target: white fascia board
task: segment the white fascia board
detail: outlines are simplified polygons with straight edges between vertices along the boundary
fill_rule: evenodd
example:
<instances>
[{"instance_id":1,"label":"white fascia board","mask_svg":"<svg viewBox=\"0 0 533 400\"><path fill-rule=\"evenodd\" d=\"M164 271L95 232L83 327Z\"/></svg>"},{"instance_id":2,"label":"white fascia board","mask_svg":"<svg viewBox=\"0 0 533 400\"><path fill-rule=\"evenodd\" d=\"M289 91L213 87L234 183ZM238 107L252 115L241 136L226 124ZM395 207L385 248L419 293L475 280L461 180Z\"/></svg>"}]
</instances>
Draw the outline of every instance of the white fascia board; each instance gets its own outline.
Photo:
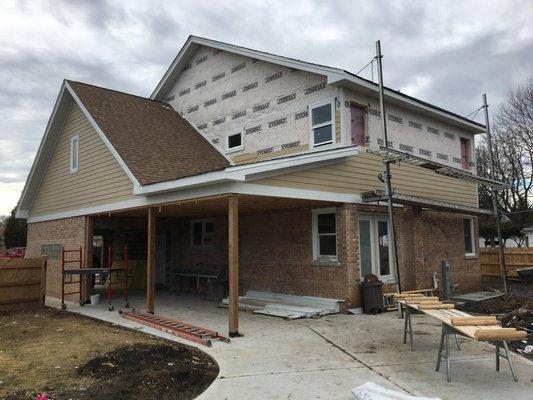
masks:
<instances>
[{"instance_id":1,"label":"white fascia board","mask_svg":"<svg viewBox=\"0 0 533 400\"><path fill-rule=\"evenodd\" d=\"M384 89L385 98L395 104L416 110L447 121L460 126L465 129L475 131L475 133L484 133L486 129L473 121L471 122L443 110L412 98L408 97L387 88ZM362 89L367 92L375 93L376 97L379 93L379 89L378 85L344 72L344 77L335 79L328 80L328 84L335 86L350 88Z\"/></svg>"},{"instance_id":2,"label":"white fascia board","mask_svg":"<svg viewBox=\"0 0 533 400\"><path fill-rule=\"evenodd\" d=\"M175 79L181 72L182 65L187 61L191 54L189 50L193 50L199 46L205 46L237 54L267 62L326 76L329 81L335 81L344 78L344 71L340 69L311 63L243 47L196 36L190 36L183 46L167 71L149 98L154 99L161 100L160 96L162 95L169 79Z\"/></svg>"},{"instance_id":3,"label":"white fascia board","mask_svg":"<svg viewBox=\"0 0 533 400\"><path fill-rule=\"evenodd\" d=\"M55 139L51 137L51 128L56 119L61 117L64 119L69 108L64 102L69 100L64 97L66 83L64 80L57 97L50 117L47 123L43 137L41 141L24 186L15 215L16 218L28 218L29 210L34 197L42 179L44 168L38 168L37 164L42 163L44 158L46 158L45 167L48 162L53 152L54 145L50 144L52 140L55 144ZM60 112L60 104L62 110Z\"/></svg>"},{"instance_id":4,"label":"white fascia board","mask_svg":"<svg viewBox=\"0 0 533 400\"><path fill-rule=\"evenodd\" d=\"M231 192L233 193L271 197L286 198L300 199L346 203L360 204L362 201L360 194L353 194L332 192L304 189L290 188L266 185L249 183L231 183Z\"/></svg>"},{"instance_id":5,"label":"white fascia board","mask_svg":"<svg viewBox=\"0 0 533 400\"><path fill-rule=\"evenodd\" d=\"M275 159L248 164L228 167L223 170L170 181L135 187L134 194L139 195L149 195L188 188L196 186L208 185L223 182L242 182L266 177L288 172L299 169L305 169L328 162L341 162L350 156L357 155L358 151L355 147L350 147L320 152L311 152L296 156Z\"/></svg>"},{"instance_id":6,"label":"white fascia board","mask_svg":"<svg viewBox=\"0 0 533 400\"><path fill-rule=\"evenodd\" d=\"M33 223L89 215L93 215L110 213L151 206L155 206L167 203L175 203L181 201L211 196L222 195L231 193L271 197L324 201L343 203L352 203L357 204L362 203L360 195L354 194L338 193L314 190L289 188L256 184L240 183L224 183L202 187L148 196L141 196L128 200L101 205L88 207L50 214L37 216L28 218L28 223Z\"/></svg>"},{"instance_id":7,"label":"white fascia board","mask_svg":"<svg viewBox=\"0 0 533 400\"><path fill-rule=\"evenodd\" d=\"M89 121L107 147L133 184L135 188L140 186L139 182L127 166L107 137L98 125L94 119L83 104L75 92L66 81L65 86L82 111L85 116Z\"/></svg>"}]
</instances>

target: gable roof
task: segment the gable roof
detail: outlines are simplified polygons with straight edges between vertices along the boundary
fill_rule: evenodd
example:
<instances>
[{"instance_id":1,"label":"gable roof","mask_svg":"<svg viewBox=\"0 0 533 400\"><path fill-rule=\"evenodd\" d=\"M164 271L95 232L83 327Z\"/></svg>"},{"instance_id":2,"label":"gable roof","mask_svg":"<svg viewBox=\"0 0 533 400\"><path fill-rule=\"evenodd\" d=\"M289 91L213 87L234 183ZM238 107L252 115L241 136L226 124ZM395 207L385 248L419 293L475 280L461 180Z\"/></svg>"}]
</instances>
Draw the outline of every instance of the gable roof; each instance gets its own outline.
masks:
<instances>
[{"instance_id":1,"label":"gable roof","mask_svg":"<svg viewBox=\"0 0 533 400\"><path fill-rule=\"evenodd\" d=\"M234 53L271 63L301 70L325 76L329 85L344 87L374 96L378 95L379 85L345 70L333 67L307 62L218 41L191 35L182 47L163 77L149 98L157 100L163 100L163 96L168 92L179 75L192 56L201 46L205 46ZM434 118L477 133L485 132L484 125L449 111L387 87L385 87L384 92L386 101L417 112L423 112L429 114Z\"/></svg>"},{"instance_id":2,"label":"gable roof","mask_svg":"<svg viewBox=\"0 0 533 400\"><path fill-rule=\"evenodd\" d=\"M229 166L230 162L213 146L186 120L182 117L168 104L125 93L77 82L67 81L78 98L141 185L145 185L182 178L222 169Z\"/></svg>"},{"instance_id":3,"label":"gable roof","mask_svg":"<svg viewBox=\"0 0 533 400\"><path fill-rule=\"evenodd\" d=\"M45 173L46 167L53 153L55 145L72 102L76 102L100 137L133 183L134 188L193 176L223 169L232 164L213 146L186 120L182 117L168 104L121 92L73 81L64 81L60 91L23 190L17 211L17 217L26 218Z\"/></svg>"}]
</instances>

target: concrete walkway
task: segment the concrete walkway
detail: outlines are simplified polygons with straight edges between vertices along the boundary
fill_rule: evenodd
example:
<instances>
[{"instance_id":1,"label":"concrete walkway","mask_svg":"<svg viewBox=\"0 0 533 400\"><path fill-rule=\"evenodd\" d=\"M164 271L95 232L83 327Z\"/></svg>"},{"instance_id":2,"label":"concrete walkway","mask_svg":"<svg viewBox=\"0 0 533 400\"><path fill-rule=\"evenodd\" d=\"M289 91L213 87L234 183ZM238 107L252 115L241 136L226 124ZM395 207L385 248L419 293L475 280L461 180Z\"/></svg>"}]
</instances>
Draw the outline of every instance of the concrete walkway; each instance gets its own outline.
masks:
<instances>
[{"instance_id":1,"label":"concrete walkway","mask_svg":"<svg viewBox=\"0 0 533 400\"><path fill-rule=\"evenodd\" d=\"M507 362L502 360L500 373L495 371L494 346L461 338L462 351L453 350L452 383L447 383L444 363L439 373L435 372L435 363L440 336L440 326L431 318L421 315L412 316L415 335L415 352L402 343L403 320L399 320L395 312L373 316L334 315L315 320L300 320L286 321L282 319L242 312L240 316L240 327L245 336L229 343L215 342L212 348L197 346L214 357L220 367L220 374L213 384L198 398L203 400L238 399L353 399L350 390L358 385L371 381L388 388L412 394L445 399L527 399L533 394L533 364L517 355L513 356L519 379L518 383L513 383ZM216 303L185 295L175 296L158 295L156 299L156 313L213 329L225 334L227 330L227 309L216 308ZM191 345L191 343L123 319L116 311L110 313L105 305L79 307L69 303L69 310ZM134 297L131 302L133 307L140 308L144 306L142 297ZM57 300L48 298L47 303L52 306L58 306Z\"/></svg>"}]
</instances>

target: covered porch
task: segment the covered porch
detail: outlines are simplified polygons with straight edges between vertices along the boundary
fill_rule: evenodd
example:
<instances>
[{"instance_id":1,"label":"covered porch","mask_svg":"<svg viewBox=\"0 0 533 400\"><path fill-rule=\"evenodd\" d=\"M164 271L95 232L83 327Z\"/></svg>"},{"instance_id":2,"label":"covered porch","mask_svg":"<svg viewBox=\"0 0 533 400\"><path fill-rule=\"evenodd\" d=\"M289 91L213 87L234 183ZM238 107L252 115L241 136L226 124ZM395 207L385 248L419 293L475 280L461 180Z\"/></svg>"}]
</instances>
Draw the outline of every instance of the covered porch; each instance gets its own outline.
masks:
<instances>
[{"instance_id":1,"label":"covered porch","mask_svg":"<svg viewBox=\"0 0 533 400\"><path fill-rule=\"evenodd\" d=\"M135 294L135 301L131 301L132 307L158 314L159 306L179 303L181 298L194 297L202 300L202 306L189 311L202 314L202 307L217 307L223 297L229 297L228 312L223 325L210 319L204 322L206 327L229 333L230 338L242 334L239 323L238 298L248 290L262 290L283 293L317 295L315 282L329 278L332 289L336 281L346 281L346 268L328 268L316 264L313 269L312 220L313 210L340 207L341 203L322 201L228 193L136 208L110 213L87 216L87 247L93 248L86 265L104 265L121 263L127 246L130 291ZM113 301L119 307L122 301L118 292ZM87 293L99 291L88 282ZM345 252L345 246L336 243L337 247ZM344 224L342 217L338 219L337 224ZM181 317L186 322L189 315ZM322 297L328 297L327 290Z\"/></svg>"}]
</instances>

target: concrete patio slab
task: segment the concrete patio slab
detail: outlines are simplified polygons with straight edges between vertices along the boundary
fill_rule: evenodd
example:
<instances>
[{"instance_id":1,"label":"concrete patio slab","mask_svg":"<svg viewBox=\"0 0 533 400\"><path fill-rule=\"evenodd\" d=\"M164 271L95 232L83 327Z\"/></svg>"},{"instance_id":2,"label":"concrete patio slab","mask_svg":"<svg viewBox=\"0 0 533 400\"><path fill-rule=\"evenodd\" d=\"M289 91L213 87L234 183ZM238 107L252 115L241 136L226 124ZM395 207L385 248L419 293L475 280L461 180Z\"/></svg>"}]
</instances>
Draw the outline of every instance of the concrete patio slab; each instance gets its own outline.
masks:
<instances>
[{"instance_id":1,"label":"concrete patio slab","mask_svg":"<svg viewBox=\"0 0 533 400\"><path fill-rule=\"evenodd\" d=\"M415 352L402 343L403 320L399 320L397 313L386 313L375 316L365 315L330 315L323 318L287 321L278 318L240 312L240 328L245 337L233 339L231 343L215 342L210 349L124 319L116 311L108 312L106 304L81 307L68 303L69 310L197 347L214 357L220 367L219 375L213 384L198 398L202 400L240 399L352 399L351 389L370 380L387 388L412 394L447 399L498 399L507 398L526 399L533 392L533 364L518 355L513 356L519 379L518 383L513 382L507 363L503 359L500 372L495 371L493 346L461 338L462 351L453 350L452 382L447 384L444 365L439 373L434 371L440 334L440 325L427 316L413 315L413 326L415 333ZM228 310L217 307L216 303L188 295L169 296L160 292L156 298L156 313L219 331L222 335L227 333ZM133 307L144 308L144 296L134 294L130 301ZM59 301L47 298L48 305L59 306ZM118 311L119 300L114 304Z\"/></svg>"}]
</instances>

